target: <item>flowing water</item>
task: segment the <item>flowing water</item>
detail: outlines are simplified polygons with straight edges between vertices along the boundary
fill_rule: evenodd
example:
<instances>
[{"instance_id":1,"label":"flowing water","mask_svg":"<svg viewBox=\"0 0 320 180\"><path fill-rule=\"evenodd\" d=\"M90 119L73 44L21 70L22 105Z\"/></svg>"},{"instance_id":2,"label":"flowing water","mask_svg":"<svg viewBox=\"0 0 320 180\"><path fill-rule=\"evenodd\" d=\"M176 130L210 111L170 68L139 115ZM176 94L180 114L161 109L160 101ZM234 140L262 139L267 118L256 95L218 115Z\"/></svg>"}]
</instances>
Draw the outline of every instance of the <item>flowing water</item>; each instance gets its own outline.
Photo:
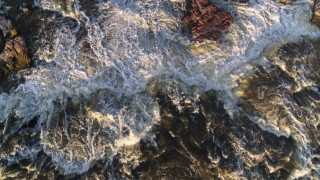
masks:
<instances>
[{"instance_id":1,"label":"flowing water","mask_svg":"<svg viewBox=\"0 0 320 180\"><path fill-rule=\"evenodd\" d=\"M320 179L320 58L319 29L311 23L313 0L296 0L290 5L283 5L271 0L251 0L246 4L221 0L211 1L215 5L231 14L236 21L218 41L190 42L191 38L181 20L185 12L186 1L179 0L37 0L31 13L25 16L16 11L16 2L0 0L0 12L10 18L27 40L33 56L34 67L16 74L1 82L0 103L0 179Z\"/></svg>"}]
</instances>

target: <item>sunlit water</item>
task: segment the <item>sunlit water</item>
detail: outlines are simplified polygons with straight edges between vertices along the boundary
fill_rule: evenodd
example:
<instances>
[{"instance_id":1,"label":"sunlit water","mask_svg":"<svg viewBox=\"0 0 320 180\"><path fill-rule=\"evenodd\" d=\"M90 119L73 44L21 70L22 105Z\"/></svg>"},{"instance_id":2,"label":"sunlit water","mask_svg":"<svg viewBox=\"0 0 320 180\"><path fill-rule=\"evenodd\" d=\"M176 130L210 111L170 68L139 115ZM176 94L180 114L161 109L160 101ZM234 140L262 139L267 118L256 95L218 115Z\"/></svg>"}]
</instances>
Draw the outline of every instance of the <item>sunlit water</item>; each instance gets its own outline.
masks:
<instances>
[{"instance_id":1,"label":"sunlit water","mask_svg":"<svg viewBox=\"0 0 320 180\"><path fill-rule=\"evenodd\" d=\"M38 9L33 12L31 23L35 22L30 45L35 65L32 69L19 73L26 81L0 93L1 165L0 177L23 178L27 177L38 178L44 177L55 178L71 175L75 178L96 178L100 179L127 178L145 179L152 178L181 179L192 178L215 179L229 179L254 178L270 179L308 177L319 178L320 169L319 128L319 69L319 29L310 23L313 1L302 0L286 6L270 0L252 0L247 4L218 0L213 3L228 12L235 18L235 22L219 41L189 42L192 38L180 21L184 14L185 0L168 0L156 1L148 0L74 1L43 1L36 2ZM8 7L0 1L2 13L8 11Z\"/></svg>"}]
</instances>

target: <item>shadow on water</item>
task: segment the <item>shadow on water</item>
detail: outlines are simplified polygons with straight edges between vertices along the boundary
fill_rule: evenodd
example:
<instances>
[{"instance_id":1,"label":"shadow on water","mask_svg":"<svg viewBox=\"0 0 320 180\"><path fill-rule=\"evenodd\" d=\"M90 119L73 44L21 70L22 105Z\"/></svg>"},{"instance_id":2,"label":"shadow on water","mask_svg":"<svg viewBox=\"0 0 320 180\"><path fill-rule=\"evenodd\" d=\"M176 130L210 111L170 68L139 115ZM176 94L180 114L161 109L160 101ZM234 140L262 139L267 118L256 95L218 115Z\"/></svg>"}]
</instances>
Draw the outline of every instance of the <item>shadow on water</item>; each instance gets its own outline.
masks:
<instances>
[{"instance_id":1,"label":"shadow on water","mask_svg":"<svg viewBox=\"0 0 320 180\"><path fill-rule=\"evenodd\" d=\"M5 37L3 33L1 31L0 36L0 52L2 52L5 46Z\"/></svg>"},{"instance_id":2,"label":"shadow on water","mask_svg":"<svg viewBox=\"0 0 320 180\"><path fill-rule=\"evenodd\" d=\"M30 74L30 71L28 70L24 70L14 74L12 74L7 77L1 78L0 83L0 92L9 93L16 89L19 85L19 84L23 84L25 81L25 80L24 76Z\"/></svg>"}]
</instances>

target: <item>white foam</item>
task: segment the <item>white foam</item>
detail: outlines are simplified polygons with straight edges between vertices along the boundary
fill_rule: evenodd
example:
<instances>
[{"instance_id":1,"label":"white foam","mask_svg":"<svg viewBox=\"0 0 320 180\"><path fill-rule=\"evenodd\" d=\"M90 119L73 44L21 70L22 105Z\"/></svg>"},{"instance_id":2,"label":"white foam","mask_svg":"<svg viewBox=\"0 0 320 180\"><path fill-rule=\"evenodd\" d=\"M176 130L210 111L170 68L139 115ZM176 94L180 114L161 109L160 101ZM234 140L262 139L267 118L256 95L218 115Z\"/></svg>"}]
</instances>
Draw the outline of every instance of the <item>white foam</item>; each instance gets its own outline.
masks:
<instances>
[{"instance_id":1,"label":"white foam","mask_svg":"<svg viewBox=\"0 0 320 180\"><path fill-rule=\"evenodd\" d=\"M132 146L137 144L138 143L139 143L141 137L137 136L132 133L130 133L130 135L119 139L115 141L115 146L119 149L124 146Z\"/></svg>"},{"instance_id":2,"label":"white foam","mask_svg":"<svg viewBox=\"0 0 320 180\"><path fill-rule=\"evenodd\" d=\"M139 142L152 125L160 119L158 106L148 94L144 92L150 79L164 74L173 75L189 85L197 85L205 90L216 89L225 93L224 99L226 108L232 110L237 107L232 89L237 85L237 80L244 71L251 71L245 66L252 61L263 61L259 57L269 43L281 43L306 36L319 37L320 33L316 27L309 23L311 16L312 1L304 0L285 6L271 0L252 0L246 7L220 0L214 2L237 16L235 22L223 37L219 43L207 41L196 44L189 43L189 39L180 33L182 25L179 17L174 16L171 11L161 6L164 1L130 1L127 5L125 0L119 1L114 0L99 4L100 12L100 17L87 17L76 4L67 3L67 12L51 1L41 1L42 7L55 10L63 14L74 18L86 28L88 35L79 42L75 34L78 30L65 26L55 31L56 39L52 51L47 47L41 47L45 50L36 52L37 57L57 64L53 66L39 66L27 78L27 82L10 94L0 93L1 123L14 112L25 122L38 115L44 127L48 124L56 111L54 103L64 103L69 96L73 99L87 98L100 90L107 90L112 94L97 100L96 104L102 104L105 108L97 109L89 115L94 119L99 119L100 123L110 127L112 134L110 147L114 153L123 146L132 146ZM83 161L65 161L65 156L70 154L57 150L54 145L48 143L44 132L42 132L42 142L45 152L52 157L54 162L66 174L75 172L80 173L86 171L94 160L101 158L104 154L95 154L92 149L88 152L92 157L85 157ZM93 58L91 67L83 63L81 53ZM121 135L124 126L130 129L130 135L125 137ZM81 52L83 43L88 43L90 47L88 51ZM275 130L281 135L289 136L290 131L283 132ZM97 70L88 75L87 68L93 68ZM178 15L183 9L176 9ZM268 127L268 125L259 124L263 127Z\"/></svg>"}]
</instances>

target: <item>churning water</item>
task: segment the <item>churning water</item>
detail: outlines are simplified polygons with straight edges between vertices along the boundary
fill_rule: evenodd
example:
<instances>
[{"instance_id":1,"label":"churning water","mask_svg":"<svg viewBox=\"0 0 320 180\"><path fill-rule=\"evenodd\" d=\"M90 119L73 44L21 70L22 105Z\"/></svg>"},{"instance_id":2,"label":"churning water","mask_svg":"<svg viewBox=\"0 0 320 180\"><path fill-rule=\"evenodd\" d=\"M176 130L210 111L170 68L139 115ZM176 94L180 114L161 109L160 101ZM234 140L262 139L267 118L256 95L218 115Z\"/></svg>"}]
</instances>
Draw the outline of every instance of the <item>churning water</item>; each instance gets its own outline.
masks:
<instances>
[{"instance_id":1,"label":"churning water","mask_svg":"<svg viewBox=\"0 0 320 180\"><path fill-rule=\"evenodd\" d=\"M310 22L313 4L312 0L298 0L289 5L283 5L271 0L251 0L246 4L220 0L211 1L217 6L231 13L236 21L219 41L190 42L191 37L182 23L186 2L182 0L43 0L35 1L35 7L31 14L10 16L14 8L11 1L0 0L0 11L9 17L27 39L34 61L34 67L11 77L1 84L0 103L0 179L55 179L59 178L74 179L297 179L320 179L320 174L320 61L320 30Z\"/></svg>"}]
</instances>

